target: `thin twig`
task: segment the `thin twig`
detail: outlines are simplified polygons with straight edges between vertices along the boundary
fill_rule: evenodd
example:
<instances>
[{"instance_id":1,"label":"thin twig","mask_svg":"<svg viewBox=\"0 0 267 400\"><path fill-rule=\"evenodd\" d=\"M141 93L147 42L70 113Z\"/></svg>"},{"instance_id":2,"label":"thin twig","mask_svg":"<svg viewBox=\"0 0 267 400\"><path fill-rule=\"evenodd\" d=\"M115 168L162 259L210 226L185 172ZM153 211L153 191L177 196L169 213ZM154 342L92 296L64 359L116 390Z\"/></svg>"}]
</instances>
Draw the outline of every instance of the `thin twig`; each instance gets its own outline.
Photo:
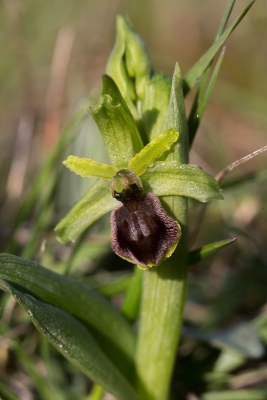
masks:
<instances>
[{"instance_id":1,"label":"thin twig","mask_svg":"<svg viewBox=\"0 0 267 400\"><path fill-rule=\"evenodd\" d=\"M233 169L246 162L260 154L266 151L267 151L267 146L265 146L235 161L219 172L215 177L215 179L219 182L221 182L227 174L233 170Z\"/></svg>"},{"instance_id":2,"label":"thin twig","mask_svg":"<svg viewBox=\"0 0 267 400\"><path fill-rule=\"evenodd\" d=\"M226 167L218 173L215 177L215 178L220 184L222 180L223 180L225 176L235 168L244 163L250 160L260 154L266 151L267 151L267 146L265 146L261 148L235 161ZM197 217L195 227L192 231L189 239L190 247L191 249L193 245L199 232L200 226L203 220L207 205L207 203L206 203L202 205L202 206Z\"/></svg>"}]
</instances>

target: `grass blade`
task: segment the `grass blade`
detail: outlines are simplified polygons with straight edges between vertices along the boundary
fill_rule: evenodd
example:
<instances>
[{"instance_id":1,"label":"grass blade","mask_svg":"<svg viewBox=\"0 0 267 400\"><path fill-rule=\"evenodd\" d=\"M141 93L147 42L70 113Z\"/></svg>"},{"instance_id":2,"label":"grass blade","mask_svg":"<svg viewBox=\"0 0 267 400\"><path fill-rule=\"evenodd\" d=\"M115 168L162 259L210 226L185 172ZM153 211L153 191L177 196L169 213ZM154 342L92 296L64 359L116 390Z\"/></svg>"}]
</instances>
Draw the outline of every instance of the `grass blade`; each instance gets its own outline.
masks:
<instances>
[{"instance_id":1,"label":"grass blade","mask_svg":"<svg viewBox=\"0 0 267 400\"><path fill-rule=\"evenodd\" d=\"M223 34L209 49L197 62L187 73L184 77L183 82L183 88L184 96L191 90L208 66L219 49L224 43L230 35L236 28L245 16L256 0L254 0L248 4L248 5L238 17Z\"/></svg>"},{"instance_id":2,"label":"grass blade","mask_svg":"<svg viewBox=\"0 0 267 400\"><path fill-rule=\"evenodd\" d=\"M208 102L215 83L222 63L225 52L225 47L223 47L215 67L207 88L203 99L199 107L197 113L193 114L195 110L196 106L194 104L190 114L189 121L188 120L189 126L189 145L191 146L193 142L196 133L201 121ZM204 82L206 79L206 74L208 70L206 70L204 76L203 82L198 91L196 99L195 99L197 104L199 103L201 95L203 91Z\"/></svg>"}]
</instances>

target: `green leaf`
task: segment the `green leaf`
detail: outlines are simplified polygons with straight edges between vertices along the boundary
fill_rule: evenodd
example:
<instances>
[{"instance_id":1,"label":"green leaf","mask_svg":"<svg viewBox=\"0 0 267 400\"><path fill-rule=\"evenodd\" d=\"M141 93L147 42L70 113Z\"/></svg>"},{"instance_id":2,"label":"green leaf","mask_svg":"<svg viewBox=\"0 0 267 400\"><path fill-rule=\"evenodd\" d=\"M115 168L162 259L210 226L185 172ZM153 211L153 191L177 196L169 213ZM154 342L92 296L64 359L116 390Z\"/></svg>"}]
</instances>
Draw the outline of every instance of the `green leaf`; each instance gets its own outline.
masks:
<instances>
[{"instance_id":1,"label":"green leaf","mask_svg":"<svg viewBox=\"0 0 267 400\"><path fill-rule=\"evenodd\" d=\"M111 180L116 173L118 168L112 166L96 162L90 159L86 158L81 158L71 155L62 163L66 166L73 172L83 177L91 177L96 176L103 180Z\"/></svg>"},{"instance_id":2,"label":"green leaf","mask_svg":"<svg viewBox=\"0 0 267 400\"><path fill-rule=\"evenodd\" d=\"M208 102L212 91L216 81L225 52L225 48L223 48L216 64L210 80L206 91L203 99L200 105L199 106L198 110L194 115L194 117L191 113L188 123L190 122L189 131L190 133L189 138L189 142L190 146L191 146L195 136L197 130L199 126L201 121ZM196 102L200 101L200 96L196 95ZM201 84L199 94L201 95L202 90L203 88ZM206 75L205 77L206 74L203 75L205 81Z\"/></svg>"},{"instance_id":3,"label":"green leaf","mask_svg":"<svg viewBox=\"0 0 267 400\"><path fill-rule=\"evenodd\" d=\"M122 311L125 316L131 321L135 321L138 314L140 304L141 292L142 276L142 272L140 269L136 268L131 280L128 290L127 290L125 299L122 307ZM215 253L224 247L234 242L237 238L233 238L215 242L211 244L205 245L198 249L194 250L189 253L189 265L192 265Z\"/></svg>"},{"instance_id":4,"label":"green leaf","mask_svg":"<svg viewBox=\"0 0 267 400\"><path fill-rule=\"evenodd\" d=\"M227 24L234 6L236 0L228 0L228 2L224 13L219 26L216 36L215 41L216 41L219 39L223 32Z\"/></svg>"},{"instance_id":5,"label":"green leaf","mask_svg":"<svg viewBox=\"0 0 267 400\"><path fill-rule=\"evenodd\" d=\"M198 249L191 251L189 255L189 265L193 265L194 263L198 262L215 253L221 249L222 248L236 241L236 238L230 238L232 239L228 239L220 241L219 241L206 245L205 245Z\"/></svg>"},{"instance_id":6,"label":"green leaf","mask_svg":"<svg viewBox=\"0 0 267 400\"><path fill-rule=\"evenodd\" d=\"M208 174L199 167L194 165L186 164L179 165L175 162L157 162L154 167L148 169L142 178L142 181L146 190L151 191L157 196L175 195L176 196L185 196L193 198L200 201L205 202L212 200L219 200L223 199L220 193L220 188L217 181L212 176Z\"/></svg>"},{"instance_id":7,"label":"green leaf","mask_svg":"<svg viewBox=\"0 0 267 400\"><path fill-rule=\"evenodd\" d=\"M179 133L172 129L168 129L167 131L163 132L157 136L148 143L139 153L135 155L135 157L131 159L128 166L131 171L135 174L139 176L145 173L146 170L153 165L155 160L159 158L164 153L169 150L173 143L177 141Z\"/></svg>"},{"instance_id":8,"label":"green leaf","mask_svg":"<svg viewBox=\"0 0 267 400\"><path fill-rule=\"evenodd\" d=\"M209 99L215 83L224 57L226 48L224 46L219 56L213 72L210 80L205 94L202 102L199 108L199 112L198 110L199 115L198 124L200 124Z\"/></svg>"},{"instance_id":9,"label":"green leaf","mask_svg":"<svg viewBox=\"0 0 267 400\"><path fill-rule=\"evenodd\" d=\"M102 216L111 211L118 205L117 201L111 197L109 183L107 182L98 180L93 186L73 207L69 212L59 223L56 227L55 230L59 240L63 243L76 240L83 231Z\"/></svg>"},{"instance_id":10,"label":"green leaf","mask_svg":"<svg viewBox=\"0 0 267 400\"><path fill-rule=\"evenodd\" d=\"M102 95L99 100L96 106L91 107L92 115L99 129L105 144L105 147L111 164L119 169L127 168L128 162L134 155L132 136L138 136L137 128L133 121L128 109L126 109L109 95Z\"/></svg>"},{"instance_id":11,"label":"green leaf","mask_svg":"<svg viewBox=\"0 0 267 400\"><path fill-rule=\"evenodd\" d=\"M141 298L141 289L142 283L143 271L141 270L137 267L136 266L133 274L134 275L132 275L130 284L126 293L122 308L123 315L124 315L131 321L135 321L137 317L139 311Z\"/></svg>"},{"instance_id":12,"label":"green leaf","mask_svg":"<svg viewBox=\"0 0 267 400\"><path fill-rule=\"evenodd\" d=\"M110 279L108 282L100 283L93 285L93 288L106 297L111 297L126 293L125 292L131 283L132 279L132 278L131 274L126 273L128 274L123 274L117 277L110 277Z\"/></svg>"},{"instance_id":13,"label":"green leaf","mask_svg":"<svg viewBox=\"0 0 267 400\"><path fill-rule=\"evenodd\" d=\"M62 309L45 303L21 291L16 289L11 285L3 280L1 280L1 286L12 295L25 310L38 330L43 334L54 347L79 369L94 381L100 384L106 390L121 400L130 399L137 400L138 398L131 386L111 362L105 355L93 337L82 323Z\"/></svg>"},{"instance_id":14,"label":"green leaf","mask_svg":"<svg viewBox=\"0 0 267 400\"><path fill-rule=\"evenodd\" d=\"M167 111L169 103L171 88L171 80L160 73L156 73L150 81L146 82L145 89L144 97L142 100L141 104L142 120L148 141L152 140L156 136L162 131L162 127Z\"/></svg>"},{"instance_id":15,"label":"green leaf","mask_svg":"<svg viewBox=\"0 0 267 400\"><path fill-rule=\"evenodd\" d=\"M176 144L174 150L166 159L167 161L172 160L178 161L181 165L182 164L188 163L188 130L185 107L184 103L184 99L182 87L182 78L180 69L178 64L176 64L172 80L172 85L170 99L168 109L163 126L163 130L166 130L172 128L179 132L179 140Z\"/></svg>"},{"instance_id":16,"label":"green leaf","mask_svg":"<svg viewBox=\"0 0 267 400\"><path fill-rule=\"evenodd\" d=\"M81 321L90 331L108 357L126 374L131 374L135 347L135 336L130 326L120 313L108 302L104 298L89 287L63 275L58 274L37 264L38 263L7 254L0 254L0 278L8 282L15 287L27 294L41 301L61 309Z\"/></svg>"},{"instance_id":17,"label":"green leaf","mask_svg":"<svg viewBox=\"0 0 267 400\"><path fill-rule=\"evenodd\" d=\"M189 135L190 147L192 143L197 130L200 123L200 113L197 111L202 94L204 90L205 83L207 79L213 59L210 62L210 63L203 73L199 82L199 84L188 119L188 123ZM230 17L232 10L234 6L235 0L229 0L228 2L219 27L216 35L215 42L219 39L223 32ZM208 90L206 94L206 99L209 97ZM210 78L215 80L214 73L212 78ZM205 108L204 106L203 110L204 112Z\"/></svg>"},{"instance_id":18,"label":"green leaf","mask_svg":"<svg viewBox=\"0 0 267 400\"><path fill-rule=\"evenodd\" d=\"M224 33L209 49L197 62L187 73L184 77L183 86L184 96L191 90L210 63L217 52L226 40L239 24L252 6L254 4L255 0L248 4L248 5L238 17L230 26Z\"/></svg>"}]
</instances>

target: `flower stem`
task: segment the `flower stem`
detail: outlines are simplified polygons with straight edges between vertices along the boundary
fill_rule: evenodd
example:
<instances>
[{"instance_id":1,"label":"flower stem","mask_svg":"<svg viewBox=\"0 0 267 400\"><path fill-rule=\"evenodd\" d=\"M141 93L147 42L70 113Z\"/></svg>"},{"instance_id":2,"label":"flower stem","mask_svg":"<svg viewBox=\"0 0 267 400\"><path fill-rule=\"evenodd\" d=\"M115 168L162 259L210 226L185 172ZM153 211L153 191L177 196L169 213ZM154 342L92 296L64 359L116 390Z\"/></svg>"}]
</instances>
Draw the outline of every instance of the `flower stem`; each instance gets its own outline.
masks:
<instances>
[{"instance_id":1,"label":"flower stem","mask_svg":"<svg viewBox=\"0 0 267 400\"><path fill-rule=\"evenodd\" d=\"M168 196L163 199L163 203L168 213L179 222L182 228L182 237L173 255L158 267L144 272L141 310L136 359L137 389L142 400L167 400L169 396L170 382L174 365L182 320L183 311L185 300L187 275L188 255L187 202L186 197ZM164 129L175 128L180 134L178 143L168 156L168 160L175 160L180 163L188 163L188 146L187 125L184 107L180 72L177 66L173 77L172 90L168 112L164 124Z\"/></svg>"}]
</instances>

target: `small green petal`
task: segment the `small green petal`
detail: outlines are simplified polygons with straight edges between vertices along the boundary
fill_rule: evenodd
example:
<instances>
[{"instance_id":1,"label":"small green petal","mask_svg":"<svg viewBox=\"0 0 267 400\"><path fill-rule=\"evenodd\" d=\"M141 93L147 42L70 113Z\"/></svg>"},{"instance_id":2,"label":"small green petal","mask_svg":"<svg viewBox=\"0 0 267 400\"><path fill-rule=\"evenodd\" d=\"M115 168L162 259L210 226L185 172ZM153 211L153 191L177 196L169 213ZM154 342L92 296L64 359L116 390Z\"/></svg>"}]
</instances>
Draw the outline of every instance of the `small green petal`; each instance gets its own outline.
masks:
<instances>
[{"instance_id":1,"label":"small green petal","mask_svg":"<svg viewBox=\"0 0 267 400\"><path fill-rule=\"evenodd\" d=\"M146 191L151 191L157 196L167 196L169 195L184 196L190 197L202 202L206 202L212 200L222 200L223 198L220 192L220 188L218 182L201 168L195 165L183 164L178 165L176 162L157 162L155 166L147 170L142 178L143 186Z\"/></svg>"},{"instance_id":2,"label":"small green petal","mask_svg":"<svg viewBox=\"0 0 267 400\"><path fill-rule=\"evenodd\" d=\"M155 137L152 141L145 146L142 150L131 159L128 166L131 171L135 174L139 176L145 173L148 167L151 167L154 163L154 161L160 157L163 153L170 149L171 145L177 141L179 134L178 132L171 128Z\"/></svg>"},{"instance_id":3,"label":"small green petal","mask_svg":"<svg viewBox=\"0 0 267 400\"><path fill-rule=\"evenodd\" d=\"M59 223L56 227L55 230L59 240L63 243L76 240L80 234L94 222L107 213L113 210L119 203L111 197L110 190L110 186L108 182L98 180L93 186L73 207L69 212Z\"/></svg>"},{"instance_id":4,"label":"small green petal","mask_svg":"<svg viewBox=\"0 0 267 400\"><path fill-rule=\"evenodd\" d=\"M73 172L83 177L91 177L95 176L103 180L111 180L116 173L118 168L108 165L99 163L87 158L81 158L71 155L62 163L66 166Z\"/></svg>"}]
</instances>

